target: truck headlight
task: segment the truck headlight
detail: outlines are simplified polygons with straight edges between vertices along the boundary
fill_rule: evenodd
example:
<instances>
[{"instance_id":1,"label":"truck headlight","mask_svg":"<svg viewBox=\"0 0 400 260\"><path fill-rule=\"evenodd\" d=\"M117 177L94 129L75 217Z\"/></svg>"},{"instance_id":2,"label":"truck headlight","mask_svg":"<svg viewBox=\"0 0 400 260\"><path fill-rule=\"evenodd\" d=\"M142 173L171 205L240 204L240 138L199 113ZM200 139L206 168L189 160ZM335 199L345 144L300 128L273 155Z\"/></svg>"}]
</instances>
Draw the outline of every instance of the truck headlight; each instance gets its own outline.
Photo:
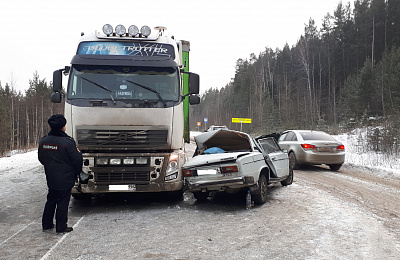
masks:
<instances>
[{"instance_id":1,"label":"truck headlight","mask_svg":"<svg viewBox=\"0 0 400 260\"><path fill-rule=\"evenodd\" d=\"M126 31L126 30L125 26L124 26L120 24L116 26L115 31L117 35L121 36L125 35Z\"/></svg>"},{"instance_id":2,"label":"truck headlight","mask_svg":"<svg viewBox=\"0 0 400 260\"><path fill-rule=\"evenodd\" d=\"M112 158L114 159L110 159L110 165L120 165L121 163L121 159Z\"/></svg>"},{"instance_id":3,"label":"truck headlight","mask_svg":"<svg viewBox=\"0 0 400 260\"><path fill-rule=\"evenodd\" d=\"M136 25L132 25L128 28L128 32L130 36L135 37L139 32L139 30L137 26Z\"/></svg>"},{"instance_id":4,"label":"truck headlight","mask_svg":"<svg viewBox=\"0 0 400 260\"><path fill-rule=\"evenodd\" d=\"M136 164L141 165L146 165L148 162L147 158L136 158Z\"/></svg>"},{"instance_id":5,"label":"truck headlight","mask_svg":"<svg viewBox=\"0 0 400 260\"><path fill-rule=\"evenodd\" d=\"M96 158L96 165L107 165L108 163L108 158Z\"/></svg>"},{"instance_id":6,"label":"truck headlight","mask_svg":"<svg viewBox=\"0 0 400 260\"><path fill-rule=\"evenodd\" d=\"M146 26L141 27L141 31L140 29L142 35L145 37L147 37L151 34L151 30L150 27L145 25Z\"/></svg>"},{"instance_id":7,"label":"truck headlight","mask_svg":"<svg viewBox=\"0 0 400 260\"><path fill-rule=\"evenodd\" d=\"M128 165L133 165L134 163L134 159L132 158L127 158L123 159L123 164Z\"/></svg>"},{"instance_id":8,"label":"truck headlight","mask_svg":"<svg viewBox=\"0 0 400 260\"><path fill-rule=\"evenodd\" d=\"M177 173L179 166L179 155L177 154L171 154L169 160L167 167L165 180L171 180L171 178L172 177L168 175L176 175L172 179L176 179L177 177Z\"/></svg>"},{"instance_id":9,"label":"truck headlight","mask_svg":"<svg viewBox=\"0 0 400 260\"><path fill-rule=\"evenodd\" d=\"M108 36L112 34L113 32L113 27L109 24L105 24L103 27L103 33L107 35Z\"/></svg>"}]
</instances>

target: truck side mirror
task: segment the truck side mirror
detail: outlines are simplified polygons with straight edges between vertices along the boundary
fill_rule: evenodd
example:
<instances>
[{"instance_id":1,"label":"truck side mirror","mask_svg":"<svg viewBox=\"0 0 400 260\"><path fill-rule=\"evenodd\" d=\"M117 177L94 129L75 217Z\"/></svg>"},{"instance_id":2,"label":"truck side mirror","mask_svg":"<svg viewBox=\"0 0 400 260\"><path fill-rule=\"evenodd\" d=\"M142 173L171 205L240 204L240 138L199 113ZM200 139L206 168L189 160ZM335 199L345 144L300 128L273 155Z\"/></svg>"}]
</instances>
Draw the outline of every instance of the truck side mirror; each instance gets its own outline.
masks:
<instances>
[{"instance_id":1,"label":"truck side mirror","mask_svg":"<svg viewBox=\"0 0 400 260\"><path fill-rule=\"evenodd\" d=\"M195 105L200 103L200 97L197 95L190 95L189 98L189 104L191 105Z\"/></svg>"},{"instance_id":2,"label":"truck side mirror","mask_svg":"<svg viewBox=\"0 0 400 260\"><path fill-rule=\"evenodd\" d=\"M199 75L194 73L188 73L189 75L189 93L192 94L199 94Z\"/></svg>"},{"instance_id":3,"label":"truck side mirror","mask_svg":"<svg viewBox=\"0 0 400 260\"><path fill-rule=\"evenodd\" d=\"M61 92L62 88L62 71L65 69L61 69L53 72L53 91L56 92Z\"/></svg>"}]
</instances>

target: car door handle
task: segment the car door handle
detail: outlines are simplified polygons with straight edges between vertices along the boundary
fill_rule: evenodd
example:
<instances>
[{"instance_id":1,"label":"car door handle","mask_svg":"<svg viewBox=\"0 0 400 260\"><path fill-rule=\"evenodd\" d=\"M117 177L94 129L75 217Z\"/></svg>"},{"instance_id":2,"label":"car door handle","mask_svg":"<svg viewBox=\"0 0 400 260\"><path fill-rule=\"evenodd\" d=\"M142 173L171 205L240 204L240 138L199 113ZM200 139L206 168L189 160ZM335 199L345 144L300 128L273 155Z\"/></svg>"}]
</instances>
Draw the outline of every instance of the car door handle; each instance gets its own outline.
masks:
<instances>
[{"instance_id":1,"label":"car door handle","mask_svg":"<svg viewBox=\"0 0 400 260\"><path fill-rule=\"evenodd\" d=\"M276 158L275 157L271 157L271 160L276 161Z\"/></svg>"}]
</instances>

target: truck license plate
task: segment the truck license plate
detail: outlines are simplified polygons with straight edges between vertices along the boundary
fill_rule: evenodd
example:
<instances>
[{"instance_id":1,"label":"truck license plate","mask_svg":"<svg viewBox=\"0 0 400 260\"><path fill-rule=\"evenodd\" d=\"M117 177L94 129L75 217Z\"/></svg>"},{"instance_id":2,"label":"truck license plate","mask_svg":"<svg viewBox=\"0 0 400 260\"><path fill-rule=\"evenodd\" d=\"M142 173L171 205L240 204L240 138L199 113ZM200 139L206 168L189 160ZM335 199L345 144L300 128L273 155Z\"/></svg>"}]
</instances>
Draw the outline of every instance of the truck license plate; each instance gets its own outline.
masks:
<instances>
[{"instance_id":1,"label":"truck license plate","mask_svg":"<svg viewBox=\"0 0 400 260\"><path fill-rule=\"evenodd\" d=\"M132 185L109 185L109 191L136 191L136 185L134 184L130 184Z\"/></svg>"}]
</instances>

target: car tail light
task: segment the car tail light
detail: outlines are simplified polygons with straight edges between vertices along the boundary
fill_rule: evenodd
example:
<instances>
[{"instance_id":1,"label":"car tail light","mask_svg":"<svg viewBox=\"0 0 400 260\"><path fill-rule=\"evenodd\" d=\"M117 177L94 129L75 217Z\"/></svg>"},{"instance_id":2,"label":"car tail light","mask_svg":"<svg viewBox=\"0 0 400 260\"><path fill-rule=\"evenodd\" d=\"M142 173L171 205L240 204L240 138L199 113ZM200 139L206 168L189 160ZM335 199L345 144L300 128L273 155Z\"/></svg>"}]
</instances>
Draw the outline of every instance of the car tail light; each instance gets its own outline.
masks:
<instances>
[{"instance_id":1,"label":"car tail light","mask_svg":"<svg viewBox=\"0 0 400 260\"><path fill-rule=\"evenodd\" d=\"M344 151L345 149L344 145L340 145L339 146L338 145L336 149L338 150L340 150Z\"/></svg>"},{"instance_id":2,"label":"car tail light","mask_svg":"<svg viewBox=\"0 0 400 260\"><path fill-rule=\"evenodd\" d=\"M315 145L307 144L301 144L301 146L304 150L308 151L306 150L311 150L316 149L316 146Z\"/></svg>"},{"instance_id":3,"label":"car tail light","mask_svg":"<svg viewBox=\"0 0 400 260\"><path fill-rule=\"evenodd\" d=\"M221 173L225 174L228 173L238 172L238 168L235 164L235 166L229 166L221 167Z\"/></svg>"},{"instance_id":4,"label":"car tail light","mask_svg":"<svg viewBox=\"0 0 400 260\"><path fill-rule=\"evenodd\" d=\"M192 177L193 175L193 171L191 170L185 170L184 172L184 176L187 177Z\"/></svg>"}]
</instances>

